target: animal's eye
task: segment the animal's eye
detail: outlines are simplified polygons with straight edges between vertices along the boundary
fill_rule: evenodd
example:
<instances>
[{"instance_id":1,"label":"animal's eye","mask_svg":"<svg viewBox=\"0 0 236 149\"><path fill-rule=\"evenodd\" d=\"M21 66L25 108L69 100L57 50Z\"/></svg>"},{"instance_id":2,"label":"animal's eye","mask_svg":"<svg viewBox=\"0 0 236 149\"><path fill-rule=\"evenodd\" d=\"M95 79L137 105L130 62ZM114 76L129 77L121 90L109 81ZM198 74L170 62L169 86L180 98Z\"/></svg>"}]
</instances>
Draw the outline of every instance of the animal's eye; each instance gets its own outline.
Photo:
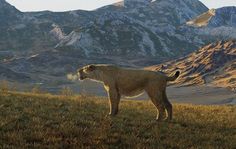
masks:
<instances>
[{"instance_id":1,"label":"animal's eye","mask_svg":"<svg viewBox=\"0 0 236 149\"><path fill-rule=\"evenodd\" d=\"M89 65L87 68L88 71L93 71L97 68L93 65Z\"/></svg>"},{"instance_id":2,"label":"animal's eye","mask_svg":"<svg viewBox=\"0 0 236 149\"><path fill-rule=\"evenodd\" d=\"M77 72L82 72L84 70L82 69L78 69Z\"/></svg>"}]
</instances>

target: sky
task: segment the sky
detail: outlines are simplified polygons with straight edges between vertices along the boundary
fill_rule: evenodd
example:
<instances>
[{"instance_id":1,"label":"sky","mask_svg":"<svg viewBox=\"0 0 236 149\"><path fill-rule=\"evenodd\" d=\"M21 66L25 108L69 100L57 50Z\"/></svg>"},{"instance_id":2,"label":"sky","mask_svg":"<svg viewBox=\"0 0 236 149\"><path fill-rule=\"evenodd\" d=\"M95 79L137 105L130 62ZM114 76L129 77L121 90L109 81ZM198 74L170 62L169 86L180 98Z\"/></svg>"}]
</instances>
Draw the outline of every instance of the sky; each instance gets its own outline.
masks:
<instances>
[{"instance_id":1,"label":"sky","mask_svg":"<svg viewBox=\"0 0 236 149\"><path fill-rule=\"evenodd\" d=\"M18 9L22 11L40 11L44 10L57 11L61 11L76 10L80 9L85 10L92 10L112 3L122 1L120 0L5 0L7 1L13 5ZM199 0L201 1L209 8L217 8L225 6L236 6L236 0Z\"/></svg>"}]
</instances>

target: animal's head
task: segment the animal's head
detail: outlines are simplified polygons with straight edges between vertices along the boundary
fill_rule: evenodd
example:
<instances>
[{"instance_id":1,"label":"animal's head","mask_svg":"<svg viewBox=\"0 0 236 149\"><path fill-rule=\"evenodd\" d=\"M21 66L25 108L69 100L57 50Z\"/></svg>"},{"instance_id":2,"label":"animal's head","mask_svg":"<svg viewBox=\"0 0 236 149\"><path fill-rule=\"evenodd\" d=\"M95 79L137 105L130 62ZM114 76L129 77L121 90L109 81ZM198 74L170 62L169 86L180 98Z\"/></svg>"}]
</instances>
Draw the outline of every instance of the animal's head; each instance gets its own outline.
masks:
<instances>
[{"instance_id":1,"label":"animal's head","mask_svg":"<svg viewBox=\"0 0 236 149\"><path fill-rule=\"evenodd\" d=\"M96 79L97 77L97 71L98 71L95 65L89 65L85 66L78 70L77 73L79 77L80 80L83 80L88 78L89 79Z\"/></svg>"}]
</instances>

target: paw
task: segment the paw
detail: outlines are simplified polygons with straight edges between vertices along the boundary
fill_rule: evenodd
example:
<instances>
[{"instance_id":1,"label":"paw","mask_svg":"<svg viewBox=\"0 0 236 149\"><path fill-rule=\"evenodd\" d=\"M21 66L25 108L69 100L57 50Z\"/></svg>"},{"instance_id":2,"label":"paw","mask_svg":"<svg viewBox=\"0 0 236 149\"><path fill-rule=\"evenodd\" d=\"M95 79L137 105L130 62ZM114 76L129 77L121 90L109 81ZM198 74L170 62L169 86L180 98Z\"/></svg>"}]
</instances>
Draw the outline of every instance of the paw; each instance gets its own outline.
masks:
<instances>
[{"instance_id":1,"label":"paw","mask_svg":"<svg viewBox=\"0 0 236 149\"><path fill-rule=\"evenodd\" d=\"M158 117L157 116L156 121L161 122L166 121L166 119L162 117Z\"/></svg>"},{"instance_id":2,"label":"paw","mask_svg":"<svg viewBox=\"0 0 236 149\"><path fill-rule=\"evenodd\" d=\"M109 117L110 115L112 117L117 115L117 113L116 113L112 112L114 113L109 113Z\"/></svg>"},{"instance_id":3,"label":"paw","mask_svg":"<svg viewBox=\"0 0 236 149\"><path fill-rule=\"evenodd\" d=\"M162 122L163 120L164 119L156 118L157 123L158 122Z\"/></svg>"},{"instance_id":4,"label":"paw","mask_svg":"<svg viewBox=\"0 0 236 149\"><path fill-rule=\"evenodd\" d=\"M115 110L111 112L108 114L111 116L116 116L118 113L119 112Z\"/></svg>"},{"instance_id":5,"label":"paw","mask_svg":"<svg viewBox=\"0 0 236 149\"><path fill-rule=\"evenodd\" d=\"M171 122L171 119L167 118L162 121L166 122Z\"/></svg>"}]
</instances>

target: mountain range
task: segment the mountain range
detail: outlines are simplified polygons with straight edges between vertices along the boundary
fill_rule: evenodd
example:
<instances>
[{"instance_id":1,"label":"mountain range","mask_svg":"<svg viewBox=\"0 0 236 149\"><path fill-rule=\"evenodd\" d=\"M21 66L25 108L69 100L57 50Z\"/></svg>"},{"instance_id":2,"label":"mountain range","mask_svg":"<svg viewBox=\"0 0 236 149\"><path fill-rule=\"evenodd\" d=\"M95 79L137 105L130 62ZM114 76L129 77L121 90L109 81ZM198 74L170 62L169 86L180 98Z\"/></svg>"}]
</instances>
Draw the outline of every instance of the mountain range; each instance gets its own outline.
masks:
<instances>
[{"instance_id":1,"label":"mountain range","mask_svg":"<svg viewBox=\"0 0 236 149\"><path fill-rule=\"evenodd\" d=\"M198 0L127 0L90 11L80 10L61 12L42 11L40 12L21 12L4 0L0 0L0 68L0 78L11 81L46 84L57 86L69 83L65 77L67 73L73 72L79 67L91 63L108 63L131 67L142 67L156 64L182 57L187 55L206 45L223 39L225 41L235 39L236 31L236 7L225 7L214 10L210 10Z\"/></svg>"}]
</instances>

